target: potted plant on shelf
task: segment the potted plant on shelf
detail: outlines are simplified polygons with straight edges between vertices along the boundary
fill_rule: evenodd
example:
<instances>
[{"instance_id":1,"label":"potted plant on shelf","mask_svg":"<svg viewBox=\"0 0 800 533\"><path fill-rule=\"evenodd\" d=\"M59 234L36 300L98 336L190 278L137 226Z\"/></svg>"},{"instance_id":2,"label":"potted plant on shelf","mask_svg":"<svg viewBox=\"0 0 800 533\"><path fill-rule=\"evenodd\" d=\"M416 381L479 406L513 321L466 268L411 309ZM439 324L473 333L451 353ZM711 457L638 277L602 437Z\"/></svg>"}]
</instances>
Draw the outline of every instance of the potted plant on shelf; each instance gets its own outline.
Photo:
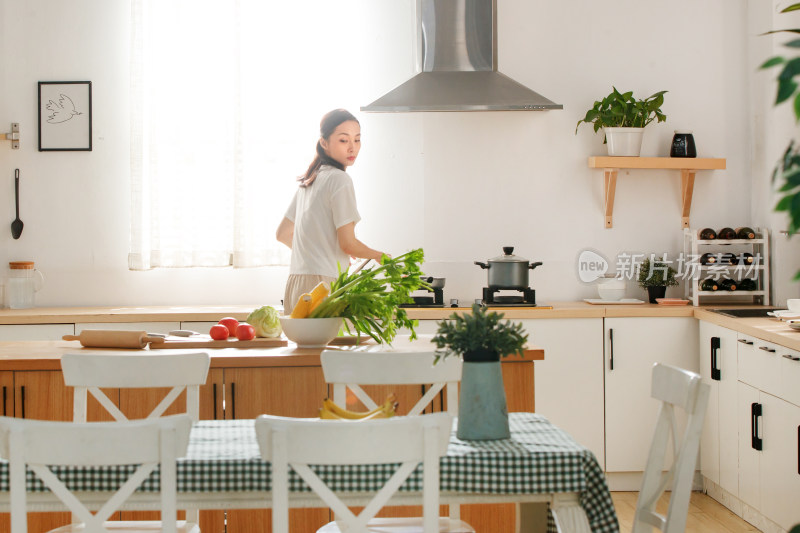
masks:
<instances>
[{"instance_id":1,"label":"potted plant on shelf","mask_svg":"<svg viewBox=\"0 0 800 533\"><path fill-rule=\"evenodd\" d=\"M462 376L459 398L459 409L457 437L465 440L488 440L508 438L510 434L500 358L515 354L522 356L528 336L524 333L522 323L500 322L504 315L496 312L488 312L486 308L474 303L471 313L454 314L439 323L437 333L431 340L437 346L435 361L451 356L459 356L463 359Z\"/></svg>"},{"instance_id":2,"label":"potted plant on shelf","mask_svg":"<svg viewBox=\"0 0 800 533\"><path fill-rule=\"evenodd\" d=\"M638 276L638 285L647 290L650 303L657 303L656 299L665 297L667 286L674 286L679 285L676 276L677 272L667 262L646 258L639 267Z\"/></svg>"},{"instance_id":3,"label":"potted plant on shelf","mask_svg":"<svg viewBox=\"0 0 800 533\"><path fill-rule=\"evenodd\" d=\"M664 94L668 91L660 91L643 100L639 100L634 97L632 91L621 93L612 85L612 92L601 100L595 101L593 107L586 112L585 117L577 122L576 133L581 123L591 123L596 133L602 128L604 133L604 144L608 144L608 156L640 156L644 128L654 120L664 122L666 117L661 110L664 100Z\"/></svg>"}]
</instances>

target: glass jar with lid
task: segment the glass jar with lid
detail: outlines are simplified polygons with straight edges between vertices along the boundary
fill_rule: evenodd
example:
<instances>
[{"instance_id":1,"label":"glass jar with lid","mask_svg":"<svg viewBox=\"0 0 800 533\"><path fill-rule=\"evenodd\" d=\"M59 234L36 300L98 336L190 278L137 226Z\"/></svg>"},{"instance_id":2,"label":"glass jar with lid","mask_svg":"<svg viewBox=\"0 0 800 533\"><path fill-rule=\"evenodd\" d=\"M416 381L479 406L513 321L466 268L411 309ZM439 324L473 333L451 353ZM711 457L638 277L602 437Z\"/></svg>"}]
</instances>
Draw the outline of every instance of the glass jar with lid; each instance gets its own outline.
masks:
<instances>
[{"instance_id":1,"label":"glass jar with lid","mask_svg":"<svg viewBox=\"0 0 800 533\"><path fill-rule=\"evenodd\" d=\"M34 262L30 261L10 261L5 288L5 299L8 307L12 309L22 309L34 307L35 293L43 287L44 279L42 273L35 268Z\"/></svg>"}]
</instances>

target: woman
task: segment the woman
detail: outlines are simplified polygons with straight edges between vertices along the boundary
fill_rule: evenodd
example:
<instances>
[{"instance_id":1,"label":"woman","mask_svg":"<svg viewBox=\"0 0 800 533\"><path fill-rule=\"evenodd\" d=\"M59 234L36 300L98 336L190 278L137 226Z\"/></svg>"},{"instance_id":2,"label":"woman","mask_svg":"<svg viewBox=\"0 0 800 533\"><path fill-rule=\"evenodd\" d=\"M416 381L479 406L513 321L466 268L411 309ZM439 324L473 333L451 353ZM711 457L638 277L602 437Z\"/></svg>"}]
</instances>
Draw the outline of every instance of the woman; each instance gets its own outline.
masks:
<instances>
[{"instance_id":1,"label":"woman","mask_svg":"<svg viewBox=\"0 0 800 533\"><path fill-rule=\"evenodd\" d=\"M367 246L356 238L354 228L361 218L358 212L352 179L344 170L354 164L360 150L360 124L352 114L343 109L336 109L326 114L320 122L320 137L316 146L316 155L303 176L299 177L299 187L277 230L276 236L278 241L292 248L291 263L284 298L284 314L290 314L299 297L312 289L321 281L328 283L334 280L338 272L337 263L345 270L349 264L350 256L380 261L383 253Z\"/></svg>"}]
</instances>

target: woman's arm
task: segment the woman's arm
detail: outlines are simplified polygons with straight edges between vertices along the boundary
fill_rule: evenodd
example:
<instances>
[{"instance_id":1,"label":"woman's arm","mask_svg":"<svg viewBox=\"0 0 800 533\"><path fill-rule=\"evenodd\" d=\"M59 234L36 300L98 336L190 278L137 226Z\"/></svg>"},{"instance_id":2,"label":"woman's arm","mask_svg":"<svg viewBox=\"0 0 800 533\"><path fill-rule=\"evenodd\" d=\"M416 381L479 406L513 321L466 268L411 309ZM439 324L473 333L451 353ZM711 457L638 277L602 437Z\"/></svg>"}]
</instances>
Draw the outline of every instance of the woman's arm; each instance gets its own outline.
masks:
<instances>
[{"instance_id":1,"label":"woman's arm","mask_svg":"<svg viewBox=\"0 0 800 533\"><path fill-rule=\"evenodd\" d=\"M288 218L284 217L280 223L276 233L276 237L278 241L286 245L291 249L292 245L294 226L294 222L290 221Z\"/></svg>"},{"instance_id":2,"label":"woman's arm","mask_svg":"<svg viewBox=\"0 0 800 533\"><path fill-rule=\"evenodd\" d=\"M356 238L354 230L356 222L352 222L337 229L337 236L340 248L350 256L360 258L368 259L373 259L380 262L383 252L375 250L369 247Z\"/></svg>"}]
</instances>

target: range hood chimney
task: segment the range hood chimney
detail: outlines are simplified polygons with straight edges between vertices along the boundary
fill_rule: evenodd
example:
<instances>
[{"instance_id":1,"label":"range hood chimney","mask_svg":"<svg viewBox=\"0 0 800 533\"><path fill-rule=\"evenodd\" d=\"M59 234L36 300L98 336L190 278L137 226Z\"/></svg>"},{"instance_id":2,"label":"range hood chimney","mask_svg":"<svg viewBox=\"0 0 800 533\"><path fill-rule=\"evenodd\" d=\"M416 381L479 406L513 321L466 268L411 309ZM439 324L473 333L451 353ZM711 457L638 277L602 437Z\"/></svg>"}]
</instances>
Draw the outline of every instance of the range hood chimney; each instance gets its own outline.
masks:
<instances>
[{"instance_id":1,"label":"range hood chimney","mask_svg":"<svg viewBox=\"0 0 800 533\"><path fill-rule=\"evenodd\" d=\"M361 107L361 111L371 112L470 111L530 110L564 109L562 105L557 104L497 71L497 47L496 0L417 0L417 36L422 72L368 105Z\"/></svg>"}]
</instances>

